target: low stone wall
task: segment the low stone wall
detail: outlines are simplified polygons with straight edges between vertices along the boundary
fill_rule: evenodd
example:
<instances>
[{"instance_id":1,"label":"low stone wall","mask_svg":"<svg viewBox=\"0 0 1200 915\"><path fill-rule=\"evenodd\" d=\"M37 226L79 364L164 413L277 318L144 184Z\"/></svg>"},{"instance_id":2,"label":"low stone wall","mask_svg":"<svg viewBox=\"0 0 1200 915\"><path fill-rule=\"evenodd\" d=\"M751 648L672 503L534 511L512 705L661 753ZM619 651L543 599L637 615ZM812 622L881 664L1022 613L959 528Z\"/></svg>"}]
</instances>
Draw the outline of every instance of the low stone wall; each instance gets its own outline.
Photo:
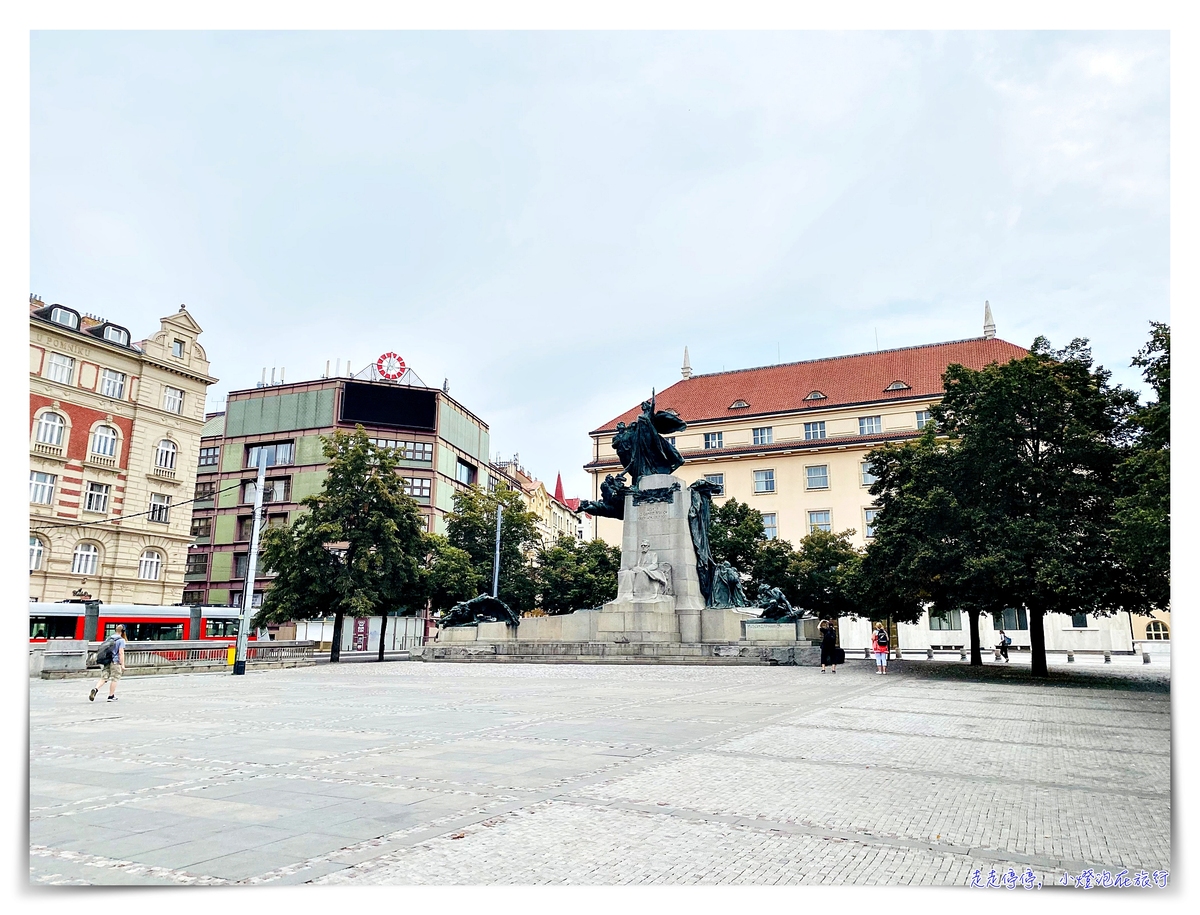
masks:
<instances>
[{"instance_id":1,"label":"low stone wall","mask_svg":"<svg viewBox=\"0 0 1200 915\"><path fill-rule=\"evenodd\" d=\"M732 644L702 644L575 642L527 642L515 641L427 644L422 655L424 661L453 661L579 663L688 664L819 665L819 649L807 645L783 646Z\"/></svg>"}]
</instances>

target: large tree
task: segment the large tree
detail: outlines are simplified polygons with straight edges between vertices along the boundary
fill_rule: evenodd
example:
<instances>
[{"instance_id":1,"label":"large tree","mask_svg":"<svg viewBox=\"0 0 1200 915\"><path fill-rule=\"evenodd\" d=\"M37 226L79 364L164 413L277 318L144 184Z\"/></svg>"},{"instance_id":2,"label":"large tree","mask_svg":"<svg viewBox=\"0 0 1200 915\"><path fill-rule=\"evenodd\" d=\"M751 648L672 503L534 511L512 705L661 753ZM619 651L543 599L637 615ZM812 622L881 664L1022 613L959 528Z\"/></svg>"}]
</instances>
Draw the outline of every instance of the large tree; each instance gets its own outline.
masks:
<instances>
[{"instance_id":1,"label":"large tree","mask_svg":"<svg viewBox=\"0 0 1200 915\"><path fill-rule=\"evenodd\" d=\"M957 451L954 497L987 541L988 566L994 574L994 597L1028 610L1033 674L1047 675L1043 621L1046 613L1107 615L1129 607L1130 594L1121 575L1110 523L1116 492L1116 477L1135 399L1132 393L1109 384L1110 372L1094 366L1086 340L1075 340L1063 350L1052 350L1045 338L1038 337L1025 358L974 370L952 364L944 375L945 395L931 411L940 431L949 436Z\"/></svg>"},{"instance_id":2,"label":"large tree","mask_svg":"<svg viewBox=\"0 0 1200 915\"><path fill-rule=\"evenodd\" d=\"M792 592L788 596L792 603L822 618L832 618L858 613L861 608L859 582L862 556L850 541L851 531L836 534L815 529L802 539L791 559L789 581Z\"/></svg>"},{"instance_id":3,"label":"large tree","mask_svg":"<svg viewBox=\"0 0 1200 915\"><path fill-rule=\"evenodd\" d=\"M262 564L276 575L255 622L320 618L332 613L335 619L330 661L338 662L344 615L359 617L382 616L384 628L380 635L379 657L382 661L388 613L425 602L421 560L425 553L423 540L424 520L417 502L405 494L398 470L398 452L373 445L360 425L351 433L337 432L322 442L328 466L321 492L301 500L302 510L289 526L267 529L262 536Z\"/></svg>"},{"instance_id":4,"label":"large tree","mask_svg":"<svg viewBox=\"0 0 1200 915\"><path fill-rule=\"evenodd\" d=\"M537 556L537 576L540 607L549 615L564 614L579 610L596 608L615 598L617 590L617 574L620 568L621 550L598 539L582 543L564 535L554 544L539 550Z\"/></svg>"},{"instance_id":5,"label":"large tree","mask_svg":"<svg viewBox=\"0 0 1200 915\"><path fill-rule=\"evenodd\" d=\"M466 551L451 545L446 537L436 534L427 534L426 539L425 590L428 595L431 609L438 611L448 610L458 603L472 598L479 594L483 586L483 578L473 563L470 555Z\"/></svg>"},{"instance_id":6,"label":"large tree","mask_svg":"<svg viewBox=\"0 0 1200 915\"><path fill-rule=\"evenodd\" d=\"M520 495L502 484L492 493L485 492L476 486L454 493L454 510L446 516L447 539L450 545L466 552L480 578L481 588L490 593L493 580L497 507L501 506L501 526L499 598L518 613L532 610L536 604L537 586L533 561L534 548L541 544L536 529L536 514L526 510Z\"/></svg>"},{"instance_id":7,"label":"large tree","mask_svg":"<svg viewBox=\"0 0 1200 915\"><path fill-rule=\"evenodd\" d=\"M733 568L748 576L753 576L761 547L766 542L762 514L757 510L733 497L724 503L712 508L709 535L710 549L715 563L729 562Z\"/></svg>"}]
</instances>

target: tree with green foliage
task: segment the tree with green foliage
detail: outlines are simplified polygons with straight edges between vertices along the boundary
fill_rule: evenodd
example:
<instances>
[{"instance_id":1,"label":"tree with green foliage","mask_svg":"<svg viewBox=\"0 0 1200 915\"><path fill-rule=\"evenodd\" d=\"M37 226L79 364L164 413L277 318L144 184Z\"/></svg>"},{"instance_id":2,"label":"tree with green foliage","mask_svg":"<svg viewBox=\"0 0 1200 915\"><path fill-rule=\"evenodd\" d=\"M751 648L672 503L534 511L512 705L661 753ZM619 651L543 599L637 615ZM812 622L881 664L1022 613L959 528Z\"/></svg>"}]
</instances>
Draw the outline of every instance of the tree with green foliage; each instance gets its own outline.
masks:
<instances>
[{"instance_id":1,"label":"tree with green foliage","mask_svg":"<svg viewBox=\"0 0 1200 915\"><path fill-rule=\"evenodd\" d=\"M784 590L793 606L801 607L821 618L832 618L856 614L860 610L859 589L861 554L850 541L852 530L836 534L815 529L804 537L790 559L788 581L791 591Z\"/></svg>"},{"instance_id":2,"label":"tree with green foliage","mask_svg":"<svg viewBox=\"0 0 1200 915\"><path fill-rule=\"evenodd\" d=\"M615 598L617 590L617 574L620 568L621 550L600 540L581 542L563 535L552 545L539 550L536 562L539 598L538 605L550 616L599 607Z\"/></svg>"},{"instance_id":3,"label":"tree with green foliage","mask_svg":"<svg viewBox=\"0 0 1200 915\"><path fill-rule=\"evenodd\" d=\"M475 486L454 493L454 510L446 516L446 537L450 545L466 552L481 582L481 590L490 594L493 578L497 507L501 506L501 537L499 598L517 613L527 612L536 606L537 584L533 562L534 550L540 543L536 528L536 514L526 510L520 495L502 484L491 494Z\"/></svg>"},{"instance_id":4,"label":"tree with green foliage","mask_svg":"<svg viewBox=\"0 0 1200 915\"><path fill-rule=\"evenodd\" d=\"M288 526L266 529L262 535L262 564L276 575L255 619L255 624L322 617L332 613L335 619L330 661L338 662L344 615L359 617L382 616L384 628L380 636L379 660L382 656L388 611L425 602L422 571L424 518L416 501L406 495L398 471L398 452L373 445L360 425L351 433L338 432L322 441L327 464L322 491L301 501L304 510Z\"/></svg>"},{"instance_id":5,"label":"tree with green foliage","mask_svg":"<svg viewBox=\"0 0 1200 915\"><path fill-rule=\"evenodd\" d=\"M755 571L761 548L766 541L762 516L760 512L733 497L724 503L712 508L709 535L710 548L714 562L718 566L727 560L735 570L751 578L746 589L747 598L754 600L757 595L757 585Z\"/></svg>"},{"instance_id":6,"label":"tree with green foliage","mask_svg":"<svg viewBox=\"0 0 1200 915\"><path fill-rule=\"evenodd\" d=\"M787 540L775 538L763 540L758 544L757 553L750 571L751 580L745 587L747 595L751 600L755 600L763 589L773 587L780 589L794 606L799 592L795 580L796 569L795 560L795 551Z\"/></svg>"},{"instance_id":7,"label":"tree with green foliage","mask_svg":"<svg viewBox=\"0 0 1200 915\"><path fill-rule=\"evenodd\" d=\"M1143 598L1149 609L1168 609L1170 604L1170 328L1165 323L1152 322L1150 338L1131 363L1143 369L1143 375L1154 392L1155 400L1134 410L1130 423L1133 441L1117 473L1119 493L1115 503L1112 533L1128 589Z\"/></svg>"},{"instance_id":8,"label":"tree with green foliage","mask_svg":"<svg viewBox=\"0 0 1200 915\"><path fill-rule=\"evenodd\" d=\"M444 612L457 604L477 596L483 588L483 579L466 551L451 545L446 537L436 534L427 534L425 540L425 589L429 597L431 610Z\"/></svg>"}]
</instances>

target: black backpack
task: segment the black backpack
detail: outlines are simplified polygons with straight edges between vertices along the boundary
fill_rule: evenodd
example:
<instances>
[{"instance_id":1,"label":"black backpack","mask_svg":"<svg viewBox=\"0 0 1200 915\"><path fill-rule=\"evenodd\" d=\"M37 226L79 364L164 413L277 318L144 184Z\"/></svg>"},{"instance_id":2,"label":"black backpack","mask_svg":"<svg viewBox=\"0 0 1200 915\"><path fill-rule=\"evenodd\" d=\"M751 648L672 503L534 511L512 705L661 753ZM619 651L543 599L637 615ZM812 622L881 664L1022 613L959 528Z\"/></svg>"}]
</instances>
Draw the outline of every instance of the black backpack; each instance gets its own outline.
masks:
<instances>
[{"instance_id":1,"label":"black backpack","mask_svg":"<svg viewBox=\"0 0 1200 915\"><path fill-rule=\"evenodd\" d=\"M889 646L889 638L886 630L877 630L876 637L877 644L881 646Z\"/></svg>"},{"instance_id":2,"label":"black backpack","mask_svg":"<svg viewBox=\"0 0 1200 915\"><path fill-rule=\"evenodd\" d=\"M116 639L113 636L104 641L98 649L96 657L97 663L104 665L111 664L115 659L115 653L114 648Z\"/></svg>"}]
</instances>

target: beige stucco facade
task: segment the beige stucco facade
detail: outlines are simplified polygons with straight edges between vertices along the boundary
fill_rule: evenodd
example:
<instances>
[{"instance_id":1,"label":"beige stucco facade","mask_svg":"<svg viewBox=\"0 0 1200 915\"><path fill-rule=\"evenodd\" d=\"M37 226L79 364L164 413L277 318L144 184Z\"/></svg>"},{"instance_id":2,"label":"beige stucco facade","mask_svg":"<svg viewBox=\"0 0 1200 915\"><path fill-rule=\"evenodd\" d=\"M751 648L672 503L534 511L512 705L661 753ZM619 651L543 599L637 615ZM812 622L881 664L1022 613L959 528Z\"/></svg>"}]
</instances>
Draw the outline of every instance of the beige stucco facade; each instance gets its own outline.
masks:
<instances>
[{"instance_id":1,"label":"beige stucco facade","mask_svg":"<svg viewBox=\"0 0 1200 915\"><path fill-rule=\"evenodd\" d=\"M125 328L62 308L51 317L53 307L31 301L30 346L30 598L36 600L97 599L106 603L173 604L181 601L190 529L192 500L207 387L214 382L200 338L201 328L185 309L160 320L160 329L148 339L134 343Z\"/></svg>"}]
</instances>

